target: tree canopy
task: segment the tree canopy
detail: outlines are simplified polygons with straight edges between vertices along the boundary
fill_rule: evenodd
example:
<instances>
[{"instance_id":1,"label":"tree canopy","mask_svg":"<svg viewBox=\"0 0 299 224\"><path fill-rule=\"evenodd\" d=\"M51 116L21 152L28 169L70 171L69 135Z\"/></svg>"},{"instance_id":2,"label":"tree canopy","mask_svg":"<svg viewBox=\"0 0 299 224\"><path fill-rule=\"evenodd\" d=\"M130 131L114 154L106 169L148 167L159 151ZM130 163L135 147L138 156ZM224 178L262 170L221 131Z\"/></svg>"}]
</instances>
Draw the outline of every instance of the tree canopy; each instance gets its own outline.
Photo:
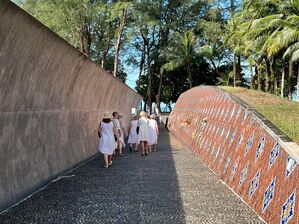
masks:
<instances>
[{"instance_id":1,"label":"tree canopy","mask_svg":"<svg viewBox=\"0 0 299 224\"><path fill-rule=\"evenodd\" d=\"M129 67L134 69L138 76L135 89L143 96L149 111L155 101L159 110L161 102L170 106L183 91L198 85L222 85L245 86L280 95L291 97L299 83L298 73L299 67L299 0L246 0L242 1L232 0L197 1L193 0L132 0L128 1L104 0L20 0L16 2L71 44L118 78L125 82L128 75L125 68Z\"/></svg>"}]
</instances>

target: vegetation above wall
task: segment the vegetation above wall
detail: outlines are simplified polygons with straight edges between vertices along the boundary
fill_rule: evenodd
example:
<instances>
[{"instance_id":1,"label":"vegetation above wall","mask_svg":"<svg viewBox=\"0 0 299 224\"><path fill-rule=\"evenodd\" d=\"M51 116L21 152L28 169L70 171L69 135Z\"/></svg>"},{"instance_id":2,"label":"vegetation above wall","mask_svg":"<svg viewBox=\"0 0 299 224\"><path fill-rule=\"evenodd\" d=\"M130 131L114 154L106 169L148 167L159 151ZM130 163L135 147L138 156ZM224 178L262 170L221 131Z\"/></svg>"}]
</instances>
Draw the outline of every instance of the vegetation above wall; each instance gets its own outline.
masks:
<instances>
[{"instance_id":1,"label":"vegetation above wall","mask_svg":"<svg viewBox=\"0 0 299 224\"><path fill-rule=\"evenodd\" d=\"M267 93L255 90L251 90L244 88L222 87L220 88L236 96L254 108L284 132L298 144L299 144L299 120L298 115L299 107L299 103L286 99L281 98L277 96Z\"/></svg>"}]
</instances>

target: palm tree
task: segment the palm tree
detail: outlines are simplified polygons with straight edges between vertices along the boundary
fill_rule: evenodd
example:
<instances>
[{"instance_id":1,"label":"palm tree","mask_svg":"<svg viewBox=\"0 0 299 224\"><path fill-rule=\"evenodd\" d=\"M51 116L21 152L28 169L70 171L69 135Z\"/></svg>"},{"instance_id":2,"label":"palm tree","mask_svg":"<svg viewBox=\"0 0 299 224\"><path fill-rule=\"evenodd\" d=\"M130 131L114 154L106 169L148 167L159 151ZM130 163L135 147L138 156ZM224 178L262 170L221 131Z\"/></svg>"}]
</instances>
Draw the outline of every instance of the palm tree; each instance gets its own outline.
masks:
<instances>
[{"instance_id":1,"label":"palm tree","mask_svg":"<svg viewBox=\"0 0 299 224\"><path fill-rule=\"evenodd\" d=\"M162 74L164 70L169 71L174 70L179 67L184 66L188 75L189 88L191 89L192 87L192 73L191 69L192 61L196 52L195 51L195 47L197 42L197 38L193 32L191 31L187 31L182 35L178 33L175 34L174 45L173 49L171 50L169 58L169 62L163 65L161 69Z\"/></svg>"},{"instance_id":2,"label":"palm tree","mask_svg":"<svg viewBox=\"0 0 299 224\"><path fill-rule=\"evenodd\" d=\"M284 51L283 59L288 61L289 69L289 76L288 80L289 84L289 98L291 98L293 87L294 86L292 82L293 74L293 64L299 62L299 1L297 0L284 2L280 7L280 11L285 14L272 15L278 17L270 22L266 17L262 19L269 24L267 29L271 29L275 28L275 31L270 35L263 48L267 53L268 57L273 59L279 52ZM281 86L282 87L281 94L283 97L284 87L284 68L283 70ZM299 74L297 77L297 87L299 86ZM299 96L299 89L297 88L297 96Z\"/></svg>"},{"instance_id":3,"label":"palm tree","mask_svg":"<svg viewBox=\"0 0 299 224\"><path fill-rule=\"evenodd\" d=\"M237 72L239 77L241 76L240 71L240 55L243 53L244 49L244 45L242 41L243 36L245 35L246 26L245 24L241 25L242 17L241 19L240 14L235 14L235 15L229 22L227 26L227 35L225 39L224 44L228 46L233 52L233 73L234 87L236 86L237 80ZM237 65L237 58L238 60L238 68Z\"/></svg>"},{"instance_id":4,"label":"palm tree","mask_svg":"<svg viewBox=\"0 0 299 224\"><path fill-rule=\"evenodd\" d=\"M276 0L272 0L256 1L252 0L250 1L246 1L247 9L251 9L255 8L253 15L252 26L251 25L252 30L247 34L247 38L256 41L263 42L263 46L260 48L261 52L265 54L265 58L267 65L271 67L267 71L266 90L269 90L270 74L272 75L274 82L274 92L277 93L277 79L274 68L276 57L282 52L284 52L283 59L288 61L289 71L289 97L291 97L293 86L291 82L293 75L293 64L299 61L299 12L299 1L297 0L283 2ZM284 68L283 68L281 84L281 92L283 97L284 87ZM297 84L299 87L299 79L297 76ZM299 97L299 89L297 94ZM267 9L270 10L267 14Z\"/></svg>"}]
</instances>

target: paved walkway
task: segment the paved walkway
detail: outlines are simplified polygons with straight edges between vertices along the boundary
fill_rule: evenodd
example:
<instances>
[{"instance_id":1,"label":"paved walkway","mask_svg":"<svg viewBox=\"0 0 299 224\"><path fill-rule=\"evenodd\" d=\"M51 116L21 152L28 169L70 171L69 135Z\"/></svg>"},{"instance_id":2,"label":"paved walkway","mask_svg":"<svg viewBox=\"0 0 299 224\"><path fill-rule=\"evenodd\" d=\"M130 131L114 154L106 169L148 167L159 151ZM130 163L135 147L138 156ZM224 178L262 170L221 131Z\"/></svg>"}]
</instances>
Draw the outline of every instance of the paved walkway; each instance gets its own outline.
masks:
<instances>
[{"instance_id":1,"label":"paved walkway","mask_svg":"<svg viewBox=\"0 0 299 224\"><path fill-rule=\"evenodd\" d=\"M154 152L146 157L141 157L140 153L129 153L124 157L115 157L113 167L104 170L102 159L98 157L70 173L22 203L0 216L0 223L124 223L178 223L211 224L262 223L254 212L253 212L190 152L184 149L182 145L165 131L160 135L158 152Z\"/></svg>"}]
</instances>

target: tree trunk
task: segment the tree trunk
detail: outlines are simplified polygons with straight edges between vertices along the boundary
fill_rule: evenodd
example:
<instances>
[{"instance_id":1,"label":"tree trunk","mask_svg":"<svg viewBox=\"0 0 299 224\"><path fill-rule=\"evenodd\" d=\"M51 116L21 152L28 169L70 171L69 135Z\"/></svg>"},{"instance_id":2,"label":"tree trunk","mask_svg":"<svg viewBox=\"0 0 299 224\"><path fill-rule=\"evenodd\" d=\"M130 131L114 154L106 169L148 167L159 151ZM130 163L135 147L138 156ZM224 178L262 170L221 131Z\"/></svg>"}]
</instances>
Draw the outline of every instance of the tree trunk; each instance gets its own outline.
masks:
<instances>
[{"instance_id":1,"label":"tree trunk","mask_svg":"<svg viewBox=\"0 0 299 224\"><path fill-rule=\"evenodd\" d=\"M258 64L258 90L261 91L261 83L262 69L261 64Z\"/></svg>"},{"instance_id":2,"label":"tree trunk","mask_svg":"<svg viewBox=\"0 0 299 224\"><path fill-rule=\"evenodd\" d=\"M146 45L147 64L148 78L147 99L148 97L149 112L151 115L152 111L152 77L151 60L152 62L151 53L151 49L154 45L155 41L155 26L152 31L152 41L150 44L150 38L148 38L143 35L142 35L144 42Z\"/></svg>"},{"instance_id":3,"label":"tree trunk","mask_svg":"<svg viewBox=\"0 0 299 224\"><path fill-rule=\"evenodd\" d=\"M145 52L143 51L141 55L141 57L139 67L139 72L137 84L137 91L141 90L140 89L141 79L142 72L144 67L145 59ZM145 44L144 47L145 49Z\"/></svg>"},{"instance_id":4,"label":"tree trunk","mask_svg":"<svg viewBox=\"0 0 299 224\"><path fill-rule=\"evenodd\" d=\"M86 23L85 27L86 33L85 31L86 39L86 53L89 58L91 54L91 50L92 38L91 29L90 24L87 25Z\"/></svg>"},{"instance_id":5,"label":"tree trunk","mask_svg":"<svg viewBox=\"0 0 299 224\"><path fill-rule=\"evenodd\" d=\"M144 111L146 111L147 101L145 97L144 102L143 112Z\"/></svg>"},{"instance_id":6,"label":"tree trunk","mask_svg":"<svg viewBox=\"0 0 299 224\"><path fill-rule=\"evenodd\" d=\"M250 71L250 89L253 89L253 67L252 63L249 63Z\"/></svg>"},{"instance_id":7,"label":"tree trunk","mask_svg":"<svg viewBox=\"0 0 299 224\"><path fill-rule=\"evenodd\" d=\"M126 21L127 13L127 9L123 9L123 12L122 17L119 24L118 32L118 36L116 40L115 49L115 55L114 66L114 70L113 75L116 77L118 77L118 72L119 54L120 48L122 41L122 36L124 29Z\"/></svg>"},{"instance_id":8,"label":"tree trunk","mask_svg":"<svg viewBox=\"0 0 299 224\"><path fill-rule=\"evenodd\" d=\"M80 48L81 52L85 53L85 49L84 38L84 29L83 24L80 29Z\"/></svg>"},{"instance_id":9,"label":"tree trunk","mask_svg":"<svg viewBox=\"0 0 299 224\"><path fill-rule=\"evenodd\" d=\"M105 69L105 68L106 54L104 57L104 53L101 60L101 68Z\"/></svg>"},{"instance_id":10,"label":"tree trunk","mask_svg":"<svg viewBox=\"0 0 299 224\"><path fill-rule=\"evenodd\" d=\"M116 42L115 49L115 53L114 68L113 75L114 77L118 77L118 68L119 58L118 60L119 55L120 41L119 37Z\"/></svg>"},{"instance_id":11,"label":"tree trunk","mask_svg":"<svg viewBox=\"0 0 299 224\"><path fill-rule=\"evenodd\" d=\"M239 86L241 83L242 78L241 75L241 57L239 54L237 57L237 77L239 81Z\"/></svg>"},{"instance_id":12,"label":"tree trunk","mask_svg":"<svg viewBox=\"0 0 299 224\"><path fill-rule=\"evenodd\" d=\"M150 47L148 43L147 46L147 52L146 50L147 56L147 64L148 80L147 97L148 104L149 108L149 113L153 112L152 111L152 81L151 64L150 51Z\"/></svg>"},{"instance_id":13,"label":"tree trunk","mask_svg":"<svg viewBox=\"0 0 299 224\"><path fill-rule=\"evenodd\" d=\"M291 60L289 62L289 73L288 88L288 98L291 99L292 99L292 94L293 88L292 84L293 85L292 81L293 75L293 64Z\"/></svg>"},{"instance_id":14,"label":"tree trunk","mask_svg":"<svg viewBox=\"0 0 299 224\"><path fill-rule=\"evenodd\" d=\"M299 65L298 63L298 68L297 81L297 102L299 102Z\"/></svg>"},{"instance_id":15,"label":"tree trunk","mask_svg":"<svg viewBox=\"0 0 299 224\"><path fill-rule=\"evenodd\" d=\"M107 42L107 46L102 55L101 64L101 66L104 70L105 69L105 65L106 59L107 56L110 48L112 38L110 37L109 37Z\"/></svg>"},{"instance_id":16,"label":"tree trunk","mask_svg":"<svg viewBox=\"0 0 299 224\"><path fill-rule=\"evenodd\" d=\"M278 83L277 79L277 75L275 75L274 78L274 93L277 97L278 93L278 84L277 81Z\"/></svg>"},{"instance_id":17,"label":"tree trunk","mask_svg":"<svg viewBox=\"0 0 299 224\"><path fill-rule=\"evenodd\" d=\"M170 113L172 112L171 101L170 103L169 101L168 106Z\"/></svg>"},{"instance_id":18,"label":"tree trunk","mask_svg":"<svg viewBox=\"0 0 299 224\"><path fill-rule=\"evenodd\" d=\"M157 104L158 113L161 114L161 95L162 89L163 79L163 75L164 71L161 71L160 74L160 78L158 92L156 96L156 100Z\"/></svg>"},{"instance_id":19,"label":"tree trunk","mask_svg":"<svg viewBox=\"0 0 299 224\"><path fill-rule=\"evenodd\" d=\"M234 55L233 66L233 75L234 87L236 87L236 69L237 71L236 66L236 55Z\"/></svg>"},{"instance_id":20,"label":"tree trunk","mask_svg":"<svg viewBox=\"0 0 299 224\"><path fill-rule=\"evenodd\" d=\"M271 73L270 64L268 60L266 58L266 74L267 72L266 77L265 90L267 93L270 92L271 84Z\"/></svg>"},{"instance_id":21,"label":"tree trunk","mask_svg":"<svg viewBox=\"0 0 299 224\"><path fill-rule=\"evenodd\" d=\"M189 80L189 88L191 89L193 87L192 82L192 74L191 69L189 64L187 67L188 78Z\"/></svg>"},{"instance_id":22,"label":"tree trunk","mask_svg":"<svg viewBox=\"0 0 299 224\"><path fill-rule=\"evenodd\" d=\"M284 97L284 93L285 83L285 69L284 64L282 70L281 85L281 94L280 94L282 98Z\"/></svg>"},{"instance_id":23,"label":"tree trunk","mask_svg":"<svg viewBox=\"0 0 299 224\"><path fill-rule=\"evenodd\" d=\"M277 78L274 67L275 61L274 59L270 64L270 70L273 82L273 92L276 96L277 94ZM272 90L271 91L272 93Z\"/></svg>"}]
</instances>

